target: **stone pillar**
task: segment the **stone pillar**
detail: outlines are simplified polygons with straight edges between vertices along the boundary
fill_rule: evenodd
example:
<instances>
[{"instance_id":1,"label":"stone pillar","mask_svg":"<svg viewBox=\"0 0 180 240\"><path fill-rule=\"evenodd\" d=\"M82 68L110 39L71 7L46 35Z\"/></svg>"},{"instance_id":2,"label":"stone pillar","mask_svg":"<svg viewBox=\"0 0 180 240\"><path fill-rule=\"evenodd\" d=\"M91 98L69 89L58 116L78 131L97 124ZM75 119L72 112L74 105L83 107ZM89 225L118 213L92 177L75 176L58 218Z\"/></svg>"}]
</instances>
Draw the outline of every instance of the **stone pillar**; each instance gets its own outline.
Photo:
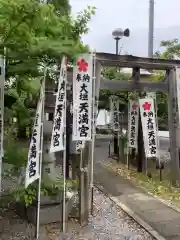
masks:
<instances>
[{"instance_id":1,"label":"stone pillar","mask_svg":"<svg viewBox=\"0 0 180 240\"><path fill-rule=\"evenodd\" d=\"M49 153L50 143L51 142L47 140L45 141L44 142L43 159L42 170L42 174L43 178L49 178L53 180L55 180L55 179L57 176L55 165L56 158L54 153Z\"/></svg>"},{"instance_id":2,"label":"stone pillar","mask_svg":"<svg viewBox=\"0 0 180 240\"><path fill-rule=\"evenodd\" d=\"M54 180L58 177L60 176L60 171L56 170L55 165L56 158L55 153L49 153L50 146L51 140L51 136L52 132L53 122L46 119L46 116L44 116L44 135L43 152L43 156L42 171L42 175L43 179L48 178Z\"/></svg>"}]
</instances>

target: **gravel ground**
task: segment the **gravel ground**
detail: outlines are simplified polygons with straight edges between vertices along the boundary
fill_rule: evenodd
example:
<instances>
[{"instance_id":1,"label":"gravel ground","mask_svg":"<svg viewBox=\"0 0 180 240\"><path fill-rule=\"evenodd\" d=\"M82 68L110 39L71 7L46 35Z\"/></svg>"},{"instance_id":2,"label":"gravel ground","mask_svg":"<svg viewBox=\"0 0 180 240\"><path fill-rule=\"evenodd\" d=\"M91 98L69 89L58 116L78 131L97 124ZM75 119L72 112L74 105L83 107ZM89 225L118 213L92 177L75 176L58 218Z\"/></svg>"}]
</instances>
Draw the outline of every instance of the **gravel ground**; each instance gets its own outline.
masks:
<instances>
[{"instance_id":1,"label":"gravel ground","mask_svg":"<svg viewBox=\"0 0 180 240\"><path fill-rule=\"evenodd\" d=\"M97 190L96 190L94 194L94 216L90 217L89 224L81 229L76 221L72 220L68 222L68 229L67 234L60 234L60 224L53 224L46 226L40 228L40 240L61 240L59 239L68 240L151 240L155 239L152 237L133 220L128 216L105 196ZM19 218L13 210L14 209L7 209L9 210L0 211L0 240L34 240L34 226ZM165 151L161 151L161 158L165 161L169 161L169 154ZM9 188L13 187L12 186L12 182L6 182L2 184ZM99 161L103 159L100 156Z\"/></svg>"},{"instance_id":2,"label":"gravel ground","mask_svg":"<svg viewBox=\"0 0 180 240\"><path fill-rule=\"evenodd\" d=\"M97 190L95 190L94 197L94 216L90 218L89 224L81 229L78 224L72 219L68 224L68 234L60 234L60 224L53 224L46 226L41 227L40 232L40 240L57 240L61 239L68 240L129 240L153 240L154 238L152 237L133 220L128 216L120 209L116 207L116 206L112 201ZM1 212L0 223L0 240L34 240L34 226L21 219L17 216L13 210L9 210Z\"/></svg>"},{"instance_id":3,"label":"gravel ground","mask_svg":"<svg viewBox=\"0 0 180 240\"><path fill-rule=\"evenodd\" d=\"M97 239L102 240L152 240L155 239L152 237L133 220L125 213L119 208L107 197L103 194L97 190L95 190L95 202L94 217L91 217L89 225L83 228L81 233L79 234L75 231L75 239L82 239L93 240ZM68 239L73 239L72 237Z\"/></svg>"}]
</instances>

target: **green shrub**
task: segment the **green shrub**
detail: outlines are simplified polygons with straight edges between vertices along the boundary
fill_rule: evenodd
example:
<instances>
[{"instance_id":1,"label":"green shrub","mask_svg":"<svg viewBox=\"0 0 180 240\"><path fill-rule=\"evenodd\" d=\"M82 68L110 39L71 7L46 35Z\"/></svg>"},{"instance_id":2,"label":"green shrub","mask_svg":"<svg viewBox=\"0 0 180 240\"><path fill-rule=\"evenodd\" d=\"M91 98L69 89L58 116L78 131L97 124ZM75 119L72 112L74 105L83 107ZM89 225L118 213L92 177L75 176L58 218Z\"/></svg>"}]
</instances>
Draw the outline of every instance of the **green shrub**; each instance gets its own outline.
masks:
<instances>
[{"instance_id":1,"label":"green shrub","mask_svg":"<svg viewBox=\"0 0 180 240\"><path fill-rule=\"evenodd\" d=\"M21 186L17 189L11 192L11 194L15 202L18 203L18 202L22 203L26 205L26 207L32 204L36 201L37 197L37 182L34 183L30 185L29 185L27 189L26 190L24 186ZM58 196L63 190L63 180L59 178L58 178L54 181L53 181L48 178L49 179L44 180L41 185L41 196L52 196L50 197ZM77 185L77 183L78 182L69 180L70 181L66 181L66 190L70 190L71 192Z\"/></svg>"},{"instance_id":2,"label":"green shrub","mask_svg":"<svg viewBox=\"0 0 180 240\"><path fill-rule=\"evenodd\" d=\"M6 138L6 141L4 145L4 162L10 164L14 165L15 168L18 168L26 165L28 156L28 148L26 147L15 139L10 139L9 136L7 140Z\"/></svg>"}]
</instances>

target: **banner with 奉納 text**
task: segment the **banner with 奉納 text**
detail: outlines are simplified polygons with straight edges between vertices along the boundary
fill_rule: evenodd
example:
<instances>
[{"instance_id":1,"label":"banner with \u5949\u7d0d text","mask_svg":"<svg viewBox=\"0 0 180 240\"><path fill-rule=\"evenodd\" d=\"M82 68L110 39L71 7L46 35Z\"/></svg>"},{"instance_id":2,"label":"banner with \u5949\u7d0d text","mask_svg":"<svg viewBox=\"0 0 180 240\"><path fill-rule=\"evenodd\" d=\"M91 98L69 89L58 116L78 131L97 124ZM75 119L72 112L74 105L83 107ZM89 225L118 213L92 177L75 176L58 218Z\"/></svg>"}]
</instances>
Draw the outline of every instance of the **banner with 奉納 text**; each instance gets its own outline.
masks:
<instances>
[{"instance_id":1,"label":"banner with \u5949\u7d0d text","mask_svg":"<svg viewBox=\"0 0 180 240\"><path fill-rule=\"evenodd\" d=\"M40 178L40 173L39 169L40 165L40 151L41 145L40 147L41 139L41 132L42 116L43 100L44 88L44 84L42 84L40 98L37 107L36 113L33 130L30 143L28 154L28 160L26 169L25 180L25 188L26 188L32 183L36 180Z\"/></svg>"},{"instance_id":2,"label":"banner with \u5949\u7d0d text","mask_svg":"<svg viewBox=\"0 0 180 240\"><path fill-rule=\"evenodd\" d=\"M139 114L139 102L136 100L130 100L129 103L129 108L128 131L128 147L137 149L138 130Z\"/></svg>"},{"instance_id":3,"label":"banner with \u5949\u7d0d text","mask_svg":"<svg viewBox=\"0 0 180 240\"><path fill-rule=\"evenodd\" d=\"M93 66L92 61L93 59L92 54L83 54L78 57L78 58L73 68L73 130L72 137L73 141L87 141L92 139L92 99L92 76Z\"/></svg>"},{"instance_id":4,"label":"banner with \u5949\u7d0d text","mask_svg":"<svg viewBox=\"0 0 180 240\"><path fill-rule=\"evenodd\" d=\"M66 94L67 74L67 58L64 56L61 63L60 76L59 74L58 90L56 95L56 99L54 117L53 126L51 140L50 149L50 153L56 152L64 150L65 146L64 141L64 137L65 117L66 116L65 109Z\"/></svg>"},{"instance_id":5,"label":"banner with \u5949\u7d0d text","mask_svg":"<svg viewBox=\"0 0 180 240\"><path fill-rule=\"evenodd\" d=\"M158 157L157 135L156 122L155 116L154 99L152 98L145 98L143 99L139 99L140 110L142 127L143 133L144 145L146 157L150 158L151 157Z\"/></svg>"}]
</instances>

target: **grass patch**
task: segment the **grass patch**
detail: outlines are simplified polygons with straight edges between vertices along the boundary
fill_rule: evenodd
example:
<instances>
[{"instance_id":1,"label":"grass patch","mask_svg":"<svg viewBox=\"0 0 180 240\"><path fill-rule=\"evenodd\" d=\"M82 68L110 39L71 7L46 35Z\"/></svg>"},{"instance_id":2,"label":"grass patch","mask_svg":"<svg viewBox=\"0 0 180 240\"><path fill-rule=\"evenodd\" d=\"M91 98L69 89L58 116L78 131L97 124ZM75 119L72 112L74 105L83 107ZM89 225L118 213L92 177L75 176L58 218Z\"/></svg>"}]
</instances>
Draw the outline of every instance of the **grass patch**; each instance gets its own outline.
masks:
<instances>
[{"instance_id":1,"label":"grass patch","mask_svg":"<svg viewBox=\"0 0 180 240\"><path fill-rule=\"evenodd\" d=\"M180 208L180 190L172 187L169 180L163 180L161 183L158 177L154 175L153 178L150 178L143 173L138 173L136 169L131 166L130 165L130 169L127 169L127 166L120 163L118 163L118 164L113 161L103 166L105 167L128 180L136 186L137 186L150 193L157 197L161 198L163 200L167 201L172 204L179 208Z\"/></svg>"}]
</instances>

